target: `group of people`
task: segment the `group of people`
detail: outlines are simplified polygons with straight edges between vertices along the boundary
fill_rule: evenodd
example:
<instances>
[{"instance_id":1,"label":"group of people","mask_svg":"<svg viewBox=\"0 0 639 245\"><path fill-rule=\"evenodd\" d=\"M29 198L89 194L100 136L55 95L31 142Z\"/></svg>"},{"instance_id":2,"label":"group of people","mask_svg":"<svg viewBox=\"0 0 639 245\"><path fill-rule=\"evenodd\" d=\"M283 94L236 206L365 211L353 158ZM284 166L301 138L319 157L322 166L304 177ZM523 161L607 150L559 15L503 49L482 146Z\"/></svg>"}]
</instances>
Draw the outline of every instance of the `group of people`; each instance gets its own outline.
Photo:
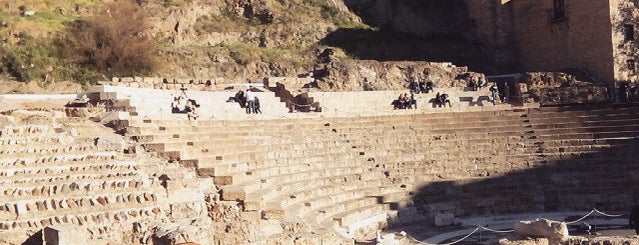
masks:
<instances>
[{"instance_id":1,"label":"group of people","mask_svg":"<svg viewBox=\"0 0 639 245\"><path fill-rule=\"evenodd\" d=\"M415 98L414 99L414 94L411 90L410 96L409 97L407 93L400 94L397 100L393 103L394 107L394 109L413 109L411 108L417 109L417 102Z\"/></svg>"},{"instance_id":2,"label":"group of people","mask_svg":"<svg viewBox=\"0 0 639 245\"><path fill-rule=\"evenodd\" d=\"M508 102L510 91L508 83L504 83L503 91L504 92L500 94L499 90L495 82L489 89L491 93L491 97L493 105L496 105L498 99L501 97L501 102L504 103L508 103Z\"/></svg>"},{"instance_id":3,"label":"group of people","mask_svg":"<svg viewBox=\"0 0 639 245\"><path fill-rule=\"evenodd\" d=\"M452 107L451 100L450 102L449 95L446 93L444 93L440 94L439 91L436 95L435 99L435 103L440 107L445 107L446 103L447 104L450 106L448 107Z\"/></svg>"},{"instance_id":4,"label":"group of people","mask_svg":"<svg viewBox=\"0 0 639 245\"><path fill-rule=\"evenodd\" d=\"M195 100L188 97L186 93L186 88L182 88L182 93L174 98L171 104L172 113L182 114L186 114L189 120L197 120L199 117L198 109L200 106Z\"/></svg>"},{"instance_id":5,"label":"group of people","mask_svg":"<svg viewBox=\"0 0 639 245\"><path fill-rule=\"evenodd\" d=\"M417 93L415 94L423 93L427 93L430 91L431 93L434 89L434 83L431 81L426 82L422 80L422 81L417 82L415 81L411 81L409 87L410 85L410 89L411 93Z\"/></svg>"},{"instance_id":6,"label":"group of people","mask_svg":"<svg viewBox=\"0 0 639 245\"><path fill-rule=\"evenodd\" d=\"M235 95L234 97L230 98L230 100L234 101L240 104L240 107L245 108L247 114L260 114L262 113L259 99L251 89L253 87L249 87L246 91L239 90Z\"/></svg>"},{"instance_id":7,"label":"group of people","mask_svg":"<svg viewBox=\"0 0 639 245\"><path fill-rule=\"evenodd\" d=\"M468 85L473 91L476 91L480 88L486 87L487 86L487 82L485 78L481 77L476 82L474 77L471 77L471 78Z\"/></svg>"}]
</instances>

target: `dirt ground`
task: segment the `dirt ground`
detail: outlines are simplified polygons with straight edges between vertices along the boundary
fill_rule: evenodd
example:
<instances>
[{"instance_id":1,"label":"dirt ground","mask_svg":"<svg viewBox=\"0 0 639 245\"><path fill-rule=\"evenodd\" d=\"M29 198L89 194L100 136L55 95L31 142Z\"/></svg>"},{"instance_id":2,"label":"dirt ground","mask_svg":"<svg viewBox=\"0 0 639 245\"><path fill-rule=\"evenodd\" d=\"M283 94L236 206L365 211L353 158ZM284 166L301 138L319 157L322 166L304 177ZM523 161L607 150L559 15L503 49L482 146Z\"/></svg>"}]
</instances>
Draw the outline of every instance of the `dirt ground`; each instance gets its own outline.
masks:
<instances>
[{"instance_id":1,"label":"dirt ground","mask_svg":"<svg viewBox=\"0 0 639 245\"><path fill-rule=\"evenodd\" d=\"M0 79L0 95L5 94L71 94L84 93L87 89L79 84L67 81L44 85L43 86L35 82L19 82ZM69 100L11 100L5 99L4 101L0 96L0 111L4 111L18 109L46 109L63 107Z\"/></svg>"},{"instance_id":2,"label":"dirt ground","mask_svg":"<svg viewBox=\"0 0 639 245\"><path fill-rule=\"evenodd\" d=\"M20 82L0 79L0 94L55 94L78 93L82 93L86 91L86 88L84 88L79 84L68 81L65 81L48 84L39 84L36 82Z\"/></svg>"}]
</instances>

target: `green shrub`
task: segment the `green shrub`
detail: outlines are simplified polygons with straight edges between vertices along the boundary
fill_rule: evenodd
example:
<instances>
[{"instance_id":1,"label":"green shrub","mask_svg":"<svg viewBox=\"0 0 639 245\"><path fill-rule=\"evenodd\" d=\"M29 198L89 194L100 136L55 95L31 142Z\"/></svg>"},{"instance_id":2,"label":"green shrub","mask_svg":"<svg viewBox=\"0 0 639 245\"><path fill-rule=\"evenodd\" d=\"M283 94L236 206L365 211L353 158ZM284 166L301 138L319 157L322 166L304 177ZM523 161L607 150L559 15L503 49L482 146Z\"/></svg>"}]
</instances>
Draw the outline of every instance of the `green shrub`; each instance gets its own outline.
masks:
<instances>
[{"instance_id":1,"label":"green shrub","mask_svg":"<svg viewBox=\"0 0 639 245\"><path fill-rule=\"evenodd\" d=\"M53 75L54 70L49 68L55 68L60 64L58 47L52 39L42 38L34 38L25 33L20 33L20 41L16 44L10 45L6 44L0 48L1 57L0 58L3 64L3 72L10 74L20 81L26 82L34 80L43 79L47 73Z\"/></svg>"}]
</instances>

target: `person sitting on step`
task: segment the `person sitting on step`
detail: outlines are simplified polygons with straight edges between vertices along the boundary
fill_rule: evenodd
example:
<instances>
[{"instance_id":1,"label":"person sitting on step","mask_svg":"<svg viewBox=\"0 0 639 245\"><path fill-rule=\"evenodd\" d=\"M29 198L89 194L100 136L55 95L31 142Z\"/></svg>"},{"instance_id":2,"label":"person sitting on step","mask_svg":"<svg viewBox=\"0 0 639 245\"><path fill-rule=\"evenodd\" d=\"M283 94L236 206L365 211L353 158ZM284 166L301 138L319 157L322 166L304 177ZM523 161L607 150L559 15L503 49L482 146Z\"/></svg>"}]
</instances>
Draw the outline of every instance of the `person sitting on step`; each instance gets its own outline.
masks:
<instances>
[{"instance_id":1,"label":"person sitting on step","mask_svg":"<svg viewBox=\"0 0 639 245\"><path fill-rule=\"evenodd\" d=\"M417 103L413 92L411 92L410 96L407 97L407 100L408 108L413 109L417 109Z\"/></svg>"},{"instance_id":2,"label":"person sitting on step","mask_svg":"<svg viewBox=\"0 0 639 245\"><path fill-rule=\"evenodd\" d=\"M179 114L183 113L187 113L186 110L186 99L181 96L176 96L178 97L174 97L174 99L172 103L171 102L172 113L179 113Z\"/></svg>"},{"instance_id":3,"label":"person sitting on step","mask_svg":"<svg viewBox=\"0 0 639 245\"><path fill-rule=\"evenodd\" d=\"M473 91L477 91L478 87L474 77L471 77L469 81L468 86Z\"/></svg>"},{"instance_id":4,"label":"person sitting on step","mask_svg":"<svg viewBox=\"0 0 639 245\"><path fill-rule=\"evenodd\" d=\"M446 103L448 103L449 107L452 107L451 101L448 99L449 97L450 96L446 93L444 93L440 95L439 98L440 107L443 106L445 107Z\"/></svg>"},{"instance_id":5,"label":"person sitting on step","mask_svg":"<svg viewBox=\"0 0 639 245\"><path fill-rule=\"evenodd\" d=\"M400 92L399 98L398 96L399 109L405 109L407 105L407 102L406 93L402 94Z\"/></svg>"},{"instance_id":6,"label":"person sitting on step","mask_svg":"<svg viewBox=\"0 0 639 245\"><path fill-rule=\"evenodd\" d=\"M419 85L418 89L419 93L425 93L426 91L426 84L422 79L420 82L419 80Z\"/></svg>"},{"instance_id":7,"label":"person sitting on step","mask_svg":"<svg viewBox=\"0 0 639 245\"><path fill-rule=\"evenodd\" d=\"M432 81L428 81L426 84L426 91L425 89L424 93L428 93L429 91L432 92L434 91L434 83Z\"/></svg>"},{"instance_id":8,"label":"person sitting on step","mask_svg":"<svg viewBox=\"0 0 639 245\"><path fill-rule=\"evenodd\" d=\"M201 107L200 106L196 101L192 99L188 99L186 105L186 109L187 118L190 120L197 120L199 116L199 113L197 112L197 108Z\"/></svg>"}]
</instances>

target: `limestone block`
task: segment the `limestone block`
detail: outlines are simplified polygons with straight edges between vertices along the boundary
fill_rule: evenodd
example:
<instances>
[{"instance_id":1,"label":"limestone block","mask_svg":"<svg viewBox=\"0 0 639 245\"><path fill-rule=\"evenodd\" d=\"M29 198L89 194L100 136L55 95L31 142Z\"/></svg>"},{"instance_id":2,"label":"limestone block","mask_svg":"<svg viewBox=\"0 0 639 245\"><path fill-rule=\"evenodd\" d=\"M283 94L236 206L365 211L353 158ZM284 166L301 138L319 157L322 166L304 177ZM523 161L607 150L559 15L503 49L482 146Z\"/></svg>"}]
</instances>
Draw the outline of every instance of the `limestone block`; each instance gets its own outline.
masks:
<instances>
[{"instance_id":1,"label":"limestone block","mask_svg":"<svg viewBox=\"0 0 639 245\"><path fill-rule=\"evenodd\" d=\"M99 151L123 151L126 145L126 143L122 137L116 136L101 136L95 140L95 143Z\"/></svg>"},{"instance_id":2,"label":"limestone block","mask_svg":"<svg viewBox=\"0 0 639 245\"><path fill-rule=\"evenodd\" d=\"M186 225L182 226L174 223L168 223L166 224L159 225L153 228L153 233L154 241L159 241L163 244L213 244L212 239L211 229L208 229L194 225Z\"/></svg>"},{"instance_id":3,"label":"limestone block","mask_svg":"<svg viewBox=\"0 0 639 245\"><path fill-rule=\"evenodd\" d=\"M133 77L124 77L119 80L121 80L120 82L127 84L134 82L135 82L135 78Z\"/></svg>"},{"instance_id":4,"label":"limestone block","mask_svg":"<svg viewBox=\"0 0 639 245\"><path fill-rule=\"evenodd\" d=\"M455 221L455 217L454 214L446 212L442 212L435 215L434 220L434 225L437 226L448 226L453 225Z\"/></svg>"},{"instance_id":5,"label":"limestone block","mask_svg":"<svg viewBox=\"0 0 639 245\"><path fill-rule=\"evenodd\" d=\"M86 229L77 226L71 225L56 225L54 226L50 226L43 229L43 239L44 243L52 245L78 244L87 244L88 237L88 233Z\"/></svg>"},{"instance_id":6,"label":"limestone block","mask_svg":"<svg viewBox=\"0 0 639 245\"><path fill-rule=\"evenodd\" d=\"M499 240L499 245L548 245L549 243L548 239L542 238L531 239L521 240L517 240L511 241L505 238ZM571 244L583 244L581 243L568 243Z\"/></svg>"},{"instance_id":7,"label":"limestone block","mask_svg":"<svg viewBox=\"0 0 639 245\"><path fill-rule=\"evenodd\" d=\"M15 208L16 212L20 217L20 215L24 215L27 211L26 202L18 202L20 203L16 203Z\"/></svg>"},{"instance_id":8,"label":"limestone block","mask_svg":"<svg viewBox=\"0 0 639 245\"><path fill-rule=\"evenodd\" d=\"M561 222L544 219L537 219L534 221L521 221L515 225L514 231L516 235L527 237L540 237L547 238L552 241L559 241L564 240L569 237L567 226L565 222Z\"/></svg>"},{"instance_id":9,"label":"limestone block","mask_svg":"<svg viewBox=\"0 0 639 245\"><path fill-rule=\"evenodd\" d=\"M222 200L233 201L239 201L246 200L246 192L243 188L239 187L229 186L231 187L227 187L222 190Z\"/></svg>"}]
</instances>

